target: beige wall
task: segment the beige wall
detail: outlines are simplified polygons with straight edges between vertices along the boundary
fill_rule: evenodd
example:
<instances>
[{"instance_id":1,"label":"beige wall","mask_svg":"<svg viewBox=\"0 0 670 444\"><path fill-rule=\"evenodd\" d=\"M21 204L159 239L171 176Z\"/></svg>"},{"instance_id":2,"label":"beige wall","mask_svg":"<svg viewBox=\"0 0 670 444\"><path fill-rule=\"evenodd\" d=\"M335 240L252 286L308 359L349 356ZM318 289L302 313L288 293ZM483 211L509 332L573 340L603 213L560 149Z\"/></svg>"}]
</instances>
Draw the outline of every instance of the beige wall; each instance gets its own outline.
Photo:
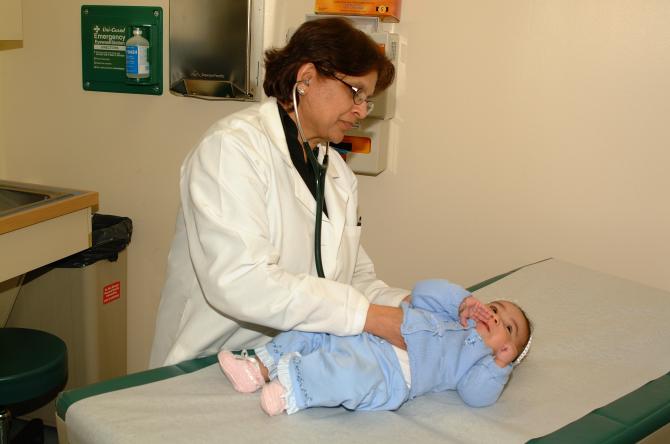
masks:
<instances>
[{"instance_id":1,"label":"beige wall","mask_svg":"<svg viewBox=\"0 0 670 444\"><path fill-rule=\"evenodd\" d=\"M4 50L0 46L0 178L4 178L7 177L6 161L5 156L5 151L7 132L5 129L5 125L4 120L7 113L5 110L8 104L8 101L4 94L5 76L6 67L5 58L3 55Z\"/></svg>"},{"instance_id":2,"label":"beige wall","mask_svg":"<svg viewBox=\"0 0 670 444\"><path fill-rule=\"evenodd\" d=\"M406 286L421 277L444 276L466 285L532 260L554 256L669 290L670 210L664 191L670 189L668 115L670 88L669 32L670 4L664 1L553 1L475 2L414 0L403 2L403 21L395 27L407 42L401 74L397 119L399 138L392 169L375 178L361 177L361 209L365 226L364 243L376 261L379 274L391 284ZM164 269L178 204L177 183L180 162L202 133L215 119L241 108L244 104L190 100L165 93L160 97L84 92L81 85L79 1L23 0L23 48L0 52L0 178L45 183L100 191L100 212L131 216L136 229L129 252L129 371L143 369L147 363ZM313 4L307 0L282 2L282 8L267 0L272 10L271 42L282 42L285 29ZM168 11L168 0L151 2ZM167 71L167 41L163 60Z\"/></svg>"},{"instance_id":3,"label":"beige wall","mask_svg":"<svg viewBox=\"0 0 670 444\"><path fill-rule=\"evenodd\" d=\"M399 137L396 173L361 179L361 204L366 227L364 240L380 274L396 284L409 285L421 276L447 276L467 285L518 265L551 256L670 290L670 206L667 195L670 185L670 134L667 129L670 113L670 3L666 1L515 1L509 2L403 1L403 16L397 30L408 41L397 114Z\"/></svg>"}]
</instances>

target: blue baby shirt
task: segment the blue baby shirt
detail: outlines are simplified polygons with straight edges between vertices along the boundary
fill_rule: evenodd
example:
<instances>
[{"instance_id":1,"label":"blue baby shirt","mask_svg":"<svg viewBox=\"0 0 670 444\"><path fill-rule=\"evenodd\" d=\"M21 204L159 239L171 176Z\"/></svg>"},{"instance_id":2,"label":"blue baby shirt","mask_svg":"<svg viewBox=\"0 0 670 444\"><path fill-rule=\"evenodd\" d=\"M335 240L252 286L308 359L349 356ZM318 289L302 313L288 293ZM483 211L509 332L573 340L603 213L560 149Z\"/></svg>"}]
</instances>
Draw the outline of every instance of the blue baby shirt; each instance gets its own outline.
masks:
<instances>
[{"instance_id":1,"label":"blue baby shirt","mask_svg":"<svg viewBox=\"0 0 670 444\"><path fill-rule=\"evenodd\" d=\"M512 371L511 365L501 368L495 362L490 348L486 346L475 328L475 322L469 319L467 327L463 327L459 321L458 309L463 299L470 295L466 290L445 280L425 280L417 283L412 293L411 305L403 304L404 318L401 331L406 343L409 357L412 383L410 393L410 399L426 393L448 390L457 390L464 402L475 407L487 406L494 403L500 395Z\"/></svg>"}]
</instances>

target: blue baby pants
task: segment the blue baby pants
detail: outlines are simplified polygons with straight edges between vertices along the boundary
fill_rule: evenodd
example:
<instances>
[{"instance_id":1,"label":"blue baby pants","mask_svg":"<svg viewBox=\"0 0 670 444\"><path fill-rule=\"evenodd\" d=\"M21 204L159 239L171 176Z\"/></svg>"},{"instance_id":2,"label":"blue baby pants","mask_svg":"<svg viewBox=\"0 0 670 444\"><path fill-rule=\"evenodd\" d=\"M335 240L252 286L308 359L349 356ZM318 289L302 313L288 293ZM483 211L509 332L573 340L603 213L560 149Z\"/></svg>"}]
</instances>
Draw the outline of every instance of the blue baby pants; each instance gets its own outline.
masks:
<instances>
[{"instance_id":1,"label":"blue baby pants","mask_svg":"<svg viewBox=\"0 0 670 444\"><path fill-rule=\"evenodd\" d=\"M329 407L342 406L351 410L396 410L408 399L409 390L403 377L397 357L391 345L377 337L366 333L354 336L340 337L322 333L311 333L291 331L280 334L267 344L255 350L258 357L268 369L272 380L277 377L286 390L287 413L291 414L302 409L319 406Z\"/></svg>"}]
</instances>

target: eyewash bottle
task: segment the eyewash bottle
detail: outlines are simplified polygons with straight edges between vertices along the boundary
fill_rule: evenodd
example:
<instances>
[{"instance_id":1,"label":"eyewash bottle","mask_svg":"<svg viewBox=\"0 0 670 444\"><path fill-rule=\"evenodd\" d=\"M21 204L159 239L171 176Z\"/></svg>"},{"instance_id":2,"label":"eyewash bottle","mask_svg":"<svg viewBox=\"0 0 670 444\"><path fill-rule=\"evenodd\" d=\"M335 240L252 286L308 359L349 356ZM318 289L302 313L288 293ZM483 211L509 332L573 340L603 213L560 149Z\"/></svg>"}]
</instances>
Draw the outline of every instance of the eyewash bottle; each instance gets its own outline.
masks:
<instances>
[{"instance_id":1,"label":"eyewash bottle","mask_svg":"<svg viewBox=\"0 0 670 444\"><path fill-rule=\"evenodd\" d=\"M142 29L139 27L133 27L133 36L126 41L126 77L133 79L142 79L150 77L150 70L148 58L149 41L142 36Z\"/></svg>"}]
</instances>

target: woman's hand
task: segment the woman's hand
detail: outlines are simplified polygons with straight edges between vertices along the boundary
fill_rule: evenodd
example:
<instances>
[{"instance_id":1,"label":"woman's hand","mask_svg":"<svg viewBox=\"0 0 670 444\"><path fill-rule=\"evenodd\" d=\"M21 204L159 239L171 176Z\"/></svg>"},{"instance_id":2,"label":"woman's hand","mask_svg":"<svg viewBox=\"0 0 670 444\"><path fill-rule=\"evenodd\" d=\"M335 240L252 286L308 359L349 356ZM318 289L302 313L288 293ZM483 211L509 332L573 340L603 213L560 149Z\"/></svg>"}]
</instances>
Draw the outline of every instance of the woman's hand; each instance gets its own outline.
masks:
<instances>
[{"instance_id":1,"label":"woman's hand","mask_svg":"<svg viewBox=\"0 0 670 444\"><path fill-rule=\"evenodd\" d=\"M488 321L492 315L491 309L473 296L467 296L461 303L459 307L459 319L462 326L467 326L467 320L472 319L476 321Z\"/></svg>"},{"instance_id":2,"label":"woman's hand","mask_svg":"<svg viewBox=\"0 0 670 444\"><path fill-rule=\"evenodd\" d=\"M375 335L404 350L407 349L406 345L401 333L401 325L403 321L403 312L401 308L370 304L367 314L364 331Z\"/></svg>"}]
</instances>

